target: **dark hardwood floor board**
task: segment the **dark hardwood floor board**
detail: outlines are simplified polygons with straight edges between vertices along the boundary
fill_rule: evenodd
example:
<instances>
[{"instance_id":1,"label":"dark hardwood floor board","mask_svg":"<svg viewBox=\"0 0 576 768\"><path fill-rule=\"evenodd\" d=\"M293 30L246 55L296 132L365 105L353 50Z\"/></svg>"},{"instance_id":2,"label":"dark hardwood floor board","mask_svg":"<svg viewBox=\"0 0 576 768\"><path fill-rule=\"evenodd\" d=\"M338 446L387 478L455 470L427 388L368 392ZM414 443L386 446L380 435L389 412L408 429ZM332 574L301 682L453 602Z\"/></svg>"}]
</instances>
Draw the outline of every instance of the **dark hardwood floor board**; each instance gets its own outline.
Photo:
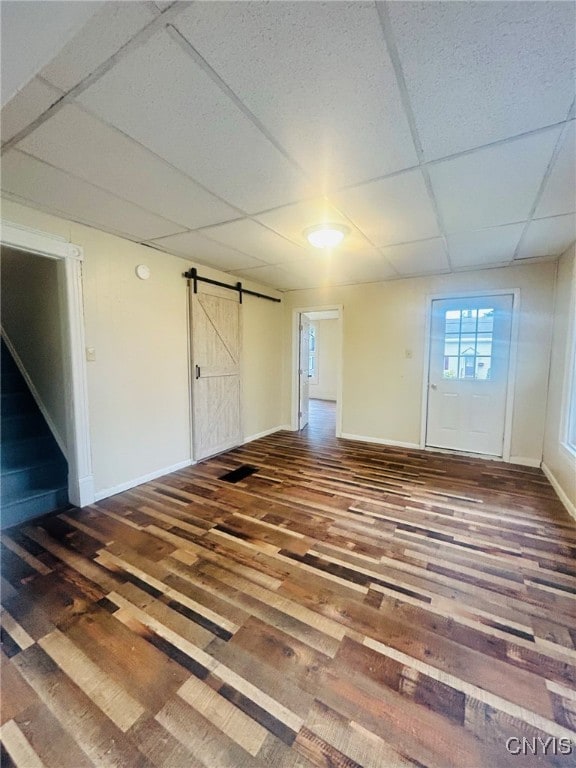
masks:
<instances>
[{"instance_id":1,"label":"dark hardwood floor board","mask_svg":"<svg viewBox=\"0 0 576 768\"><path fill-rule=\"evenodd\" d=\"M93 768L94 763L78 745L73 736L65 731L55 716L45 704L38 702L31 707L14 718L16 724L43 764L48 768Z\"/></svg>"},{"instance_id":2,"label":"dark hardwood floor board","mask_svg":"<svg viewBox=\"0 0 576 768\"><path fill-rule=\"evenodd\" d=\"M87 695L78 688L48 655L38 646L33 646L15 657L15 663L27 681L42 701L50 710L66 733L74 739L82 751L86 753L95 765L104 767L119 768L128 765L149 768L152 764L137 750L135 746L93 702Z\"/></svg>"},{"instance_id":3,"label":"dark hardwood floor board","mask_svg":"<svg viewBox=\"0 0 576 768\"><path fill-rule=\"evenodd\" d=\"M66 629L65 635L93 661L101 667L106 674L118 681L127 692L152 714L156 713L184 681L188 675L184 669L150 644L145 638L127 628L124 624L106 611L98 609L90 616L83 616L74 624Z\"/></svg>"},{"instance_id":4,"label":"dark hardwood floor board","mask_svg":"<svg viewBox=\"0 0 576 768\"><path fill-rule=\"evenodd\" d=\"M242 677L249 679L259 689L266 694L276 699L280 704L299 717L304 720L312 704L314 695L304 690L291 678L284 675L277 667L253 653L251 648L247 649L237 644L228 643L216 638L207 650L216 659Z\"/></svg>"},{"instance_id":5,"label":"dark hardwood floor board","mask_svg":"<svg viewBox=\"0 0 576 768\"><path fill-rule=\"evenodd\" d=\"M207 768L254 768L263 764L208 720L192 706L178 696L169 700L163 708L156 716L157 722L165 728L173 737L187 748Z\"/></svg>"},{"instance_id":6,"label":"dark hardwood floor board","mask_svg":"<svg viewBox=\"0 0 576 768\"><path fill-rule=\"evenodd\" d=\"M35 692L26 681L13 663L8 663L8 657L4 653L0 653L0 673L2 688L4 692L0 716L0 725L15 718L22 712L37 704L39 700ZM6 695L8 691L10 695Z\"/></svg>"},{"instance_id":7,"label":"dark hardwood floor board","mask_svg":"<svg viewBox=\"0 0 576 768\"><path fill-rule=\"evenodd\" d=\"M572 768L576 759L576 528L540 469L471 457L336 439L334 404L311 400L309 426L297 433L281 431L81 509L71 509L8 529L1 536L2 717L0 735L3 767L90 768L311 768ZM258 470L232 486L220 477L246 464ZM509 738L527 739L537 752L515 755L505 747ZM571 755L542 747L552 739L573 745Z\"/></svg>"}]
</instances>

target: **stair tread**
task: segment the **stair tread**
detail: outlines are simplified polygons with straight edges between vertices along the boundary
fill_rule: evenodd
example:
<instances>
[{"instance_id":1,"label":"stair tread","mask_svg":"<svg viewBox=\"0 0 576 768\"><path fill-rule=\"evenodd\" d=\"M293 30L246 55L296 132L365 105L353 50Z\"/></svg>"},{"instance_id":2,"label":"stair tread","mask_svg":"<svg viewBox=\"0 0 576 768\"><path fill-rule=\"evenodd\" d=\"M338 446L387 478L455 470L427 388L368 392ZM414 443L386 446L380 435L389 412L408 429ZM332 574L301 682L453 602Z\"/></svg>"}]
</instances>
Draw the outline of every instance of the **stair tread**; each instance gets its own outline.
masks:
<instances>
[{"instance_id":1,"label":"stair tread","mask_svg":"<svg viewBox=\"0 0 576 768\"><path fill-rule=\"evenodd\" d=\"M2 509L5 510L17 505L26 503L39 498L60 492L67 492L67 484L58 484L36 489L24 495L19 495L15 498L2 499Z\"/></svg>"},{"instance_id":2,"label":"stair tread","mask_svg":"<svg viewBox=\"0 0 576 768\"><path fill-rule=\"evenodd\" d=\"M68 465L39 407L5 345L2 340L1 349L2 368L1 373L1 457L0 477L1 481L2 525L8 527L68 505Z\"/></svg>"},{"instance_id":3,"label":"stair tread","mask_svg":"<svg viewBox=\"0 0 576 768\"><path fill-rule=\"evenodd\" d=\"M67 472L67 465L66 461L60 458L45 459L39 458L35 461L28 461L25 463L16 467L4 468L0 471L0 477L6 476L46 467L52 467L55 469L60 469Z\"/></svg>"}]
</instances>

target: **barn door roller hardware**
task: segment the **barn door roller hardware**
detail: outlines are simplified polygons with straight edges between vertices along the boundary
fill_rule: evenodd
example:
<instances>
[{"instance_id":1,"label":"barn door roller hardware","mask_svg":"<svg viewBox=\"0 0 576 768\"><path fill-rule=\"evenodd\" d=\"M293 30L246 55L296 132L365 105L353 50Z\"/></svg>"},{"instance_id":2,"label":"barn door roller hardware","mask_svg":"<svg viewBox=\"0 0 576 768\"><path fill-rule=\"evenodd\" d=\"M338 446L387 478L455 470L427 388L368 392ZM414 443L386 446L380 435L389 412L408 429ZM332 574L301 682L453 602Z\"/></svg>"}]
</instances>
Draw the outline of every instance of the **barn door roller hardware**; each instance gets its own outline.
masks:
<instances>
[{"instance_id":1,"label":"barn door roller hardware","mask_svg":"<svg viewBox=\"0 0 576 768\"><path fill-rule=\"evenodd\" d=\"M234 284L229 284L209 278L199 276L196 268L192 268L183 274L184 277L192 281L194 293L197 293L198 283L201 282L217 286L237 292L239 296L240 303L242 303L243 295L249 295L275 302L280 303L281 299L270 296L243 288L241 281Z\"/></svg>"}]
</instances>

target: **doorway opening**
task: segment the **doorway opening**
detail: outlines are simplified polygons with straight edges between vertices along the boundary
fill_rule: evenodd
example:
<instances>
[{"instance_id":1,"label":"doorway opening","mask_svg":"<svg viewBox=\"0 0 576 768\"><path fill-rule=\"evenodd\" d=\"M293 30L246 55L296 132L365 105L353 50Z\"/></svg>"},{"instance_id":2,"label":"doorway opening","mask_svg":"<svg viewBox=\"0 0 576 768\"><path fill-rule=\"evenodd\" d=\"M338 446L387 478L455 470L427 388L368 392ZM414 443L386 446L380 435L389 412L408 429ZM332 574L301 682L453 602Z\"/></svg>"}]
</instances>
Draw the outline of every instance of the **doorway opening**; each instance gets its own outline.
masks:
<instances>
[{"instance_id":1,"label":"doorway opening","mask_svg":"<svg viewBox=\"0 0 576 768\"><path fill-rule=\"evenodd\" d=\"M508 460L510 453L510 433L514 374L516 321L518 297L514 292L501 291L492 293L432 298L430 306L428 340L428 372L424 395L423 446L473 454Z\"/></svg>"},{"instance_id":2,"label":"doorway opening","mask_svg":"<svg viewBox=\"0 0 576 768\"><path fill-rule=\"evenodd\" d=\"M342 344L342 306L333 306L301 308L294 310L293 353L292 418L291 428L296 431L306 429L310 436L332 437L341 435Z\"/></svg>"},{"instance_id":3,"label":"doorway opening","mask_svg":"<svg viewBox=\"0 0 576 768\"><path fill-rule=\"evenodd\" d=\"M60 438L68 464L68 495L70 502L81 508L94 502L94 485L90 447L88 400L82 285L82 268L83 252L82 248L59 237L20 226L3 220L0 240L3 247L56 261L59 278L58 286L61 310L58 319L62 344L63 390L65 395L64 416L65 425L61 431Z\"/></svg>"}]
</instances>

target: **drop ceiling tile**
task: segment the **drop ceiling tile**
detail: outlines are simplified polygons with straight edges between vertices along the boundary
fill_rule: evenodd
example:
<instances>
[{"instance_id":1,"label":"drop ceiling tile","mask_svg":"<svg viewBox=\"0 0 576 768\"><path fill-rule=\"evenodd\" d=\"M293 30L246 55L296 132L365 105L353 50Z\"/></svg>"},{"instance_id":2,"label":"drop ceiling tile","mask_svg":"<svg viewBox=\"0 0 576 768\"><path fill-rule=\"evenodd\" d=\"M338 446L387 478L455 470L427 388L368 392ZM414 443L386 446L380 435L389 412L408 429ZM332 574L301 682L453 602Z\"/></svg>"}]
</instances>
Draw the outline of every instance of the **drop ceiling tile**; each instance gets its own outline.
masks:
<instances>
[{"instance_id":1,"label":"drop ceiling tile","mask_svg":"<svg viewBox=\"0 0 576 768\"><path fill-rule=\"evenodd\" d=\"M440 234L432 205L420 170L413 170L396 176L340 191L332 196L338 206L368 238L374 245L379 246L433 237Z\"/></svg>"},{"instance_id":2,"label":"drop ceiling tile","mask_svg":"<svg viewBox=\"0 0 576 768\"><path fill-rule=\"evenodd\" d=\"M235 274L246 279L274 288L280 291L296 290L301 288L316 287L316 285L312 279L308 282L299 277L289 274L284 267L274 266L265 266L249 269L236 270Z\"/></svg>"},{"instance_id":3,"label":"drop ceiling tile","mask_svg":"<svg viewBox=\"0 0 576 768\"><path fill-rule=\"evenodd\" d=\"M429 166L433 187L447 232L467 231L527 220L553 152L560 129L556 128L547 131L473 152Z\"/></svg>"},{"instance_id":4,"label":"drop ceiling tile","mask_svg":"<svg viewBox=\"0 0 576 768\"><path fill-rule=\"evenodd\" d=\"M258 223L247 219L244 219L203 229L202 235L230 247L241 251L268 264L279 264L290 261L306 258L306 250L292 243Z\"/></svg>"},{"instance_id":5,"label":"drop ceiling tile","mask_svg":"<svg viewBox=\"0 0 576 768\"><path fill-rule=\"evenodd\" d=\"M575 75L574 38L574 5L566 2L428 2L386 2L426 159L438 158L565 120L572 101Z\"/></svg>"},{"instance_id":6,"label":"drop ceiling tile","mask_svg":"<svg viewBox=\"0 0 576 768\"><path fill-rule=\"evenodd\" d=\"M37 77L32 80L7 103L2 110L0 123L2 143L6 142L31 123L59 99L62 92Z\"/></svg>"},{"instance_id":7,"label":"drop ceiling tile","mask_svg":"<svg viewBox=\"0 0 576 768\"><path fill-rule=\"evenodd\" d=\"M561 255L576 239L576 215L573 214L535 220L531 222L520 246L517 257L521 259Z\"/></svg>"},{"instance_id":8,"label":"drop ceiling tile","mask_svg":"<svg viewBox=\"0 0 576 768\"><path fill-rule=\"evenodd\" d=\"M344 252L336 254L327 262L330 270L329 279L329 285L356 284L382 281L397 277L397 273L388 260L383 254L374 249L361 254L348 254Z\"/></svg>"},{"instance_id":9,"label":"drop ceiling tile","mask_svg":"<svg viewBox=\"0 0 576 768\"><path fill-rule=\"evenodd\" d=\"M42 71L42 76L56 86L67 92L84 79L115 53L137 33L158 15L145 2L114 2L106 1L82 29Z\"/></svg>"},{"instance_id":10,"label":"drop ceiling tile","mask_svg":"<svg viewBox=\"0 0 576 768\"><path fill-rule=\"evenodd\" d=\"M449 264L443 240L439 237L425 241L393 246L382 249L382 253L390 262L400 276L407 276L424 274L445 272L449 271Z\"/></svg>"},{"instance_id":11,"label":"drop ceiling tile","mask_svg":"<svg viewBox=\"0 0 576 768\"><path fill-rule=\"evenodd\" d=\"M238 215L236 211L201 188L193 181L127 137L76 106L67 105L18 144L18 148L87 181L105 189L185 228L194 228L232 219Z\"/></svg>"},{"instance_id":12,"label":"drop ceiling tile","mask_svg":"<svg viewBox=\"0 0 576 768\"><path fill-rule=\"evenodd\" d=\"M540 218L575 212L576 208L576 128L574 122L572 122L565 135L558 155L552 169L542 196L536 210L536 217Z\"/></svg>"},{"instance_id":13,"label":"drop ceiling tile","mask_svg":"<svg viewBox=\"0 0 576 768\"><path fill-rule=\"evenodd\" d=\"M178 226L135 206L66 173L16 150L10 150L4 157L2 163L2 189L25 200L33 206L38 205L66 218L82 222L101 229L125 236L130 239L145 240L174 233Z\"/></svg>"},{"instance_id":14,"label":"drop ceiling tile","mask_svg":"<svg viewBox=\"0 0 576 768\"><path fill-rule=\"evenodd\" d=\"M351 255L339 250L331 253L323 251L317 251L305 260L283 264L282 268L292 277L298 280L298 288L315 287L324 287L382 281L398 276L384 255L373 249L369 249L363 252Z\"/></svg>"},{"instance_id":15,"label":"drop ceiling tile","mask_svg":"<svg viewBox=\"0 0 576 768\"><path fill-rule=\"evenodd\" d=\"M178 44L162 31L120 60L116 66L80 95L80 101L107 122L119 128L232 204L249 212L258 211L285 204L310 195L307 183L303 176L268 140Z\"/></svg>"},{"instance_id":16,"label":"drop ceiling tile","mask_svg":"<svg viewBox=\"0 0 576 768\"><path fill-rule=\"evenodd\" d=\"M185 232L183 233L152 241L149 245L156 246L173 254L220 269L224 271L263 266L262 261L209 239L196 232Z\"/></svg>"},{"instance_id":17,"label":"drop ceiling tile","mask_svg":"<svg viewBox=\"0 0 576 768\"><path fill-rule=\"evenodd\" d=\"M325 192L333 186L353 183L415 165L417 158L393 69L385 45L374 4L365 2L317 3L313 2L263 3L259 2L197 3L176 18L175 25L281 144L310 174L318 189Z\"/></svg>"},{"instance_id":18,"label":"drop ceiling tile","mask_svg":"<svg viewBox=\"0 0 576 768\"><path fill-rule=\"evenodd\" d=\"M448 236L448 248L452 267L457 268L482 267L493 264L510 262L513 258L517 244L524 228L524 223L471 232L464 232Z\"/></svg>"}]
</instances>

